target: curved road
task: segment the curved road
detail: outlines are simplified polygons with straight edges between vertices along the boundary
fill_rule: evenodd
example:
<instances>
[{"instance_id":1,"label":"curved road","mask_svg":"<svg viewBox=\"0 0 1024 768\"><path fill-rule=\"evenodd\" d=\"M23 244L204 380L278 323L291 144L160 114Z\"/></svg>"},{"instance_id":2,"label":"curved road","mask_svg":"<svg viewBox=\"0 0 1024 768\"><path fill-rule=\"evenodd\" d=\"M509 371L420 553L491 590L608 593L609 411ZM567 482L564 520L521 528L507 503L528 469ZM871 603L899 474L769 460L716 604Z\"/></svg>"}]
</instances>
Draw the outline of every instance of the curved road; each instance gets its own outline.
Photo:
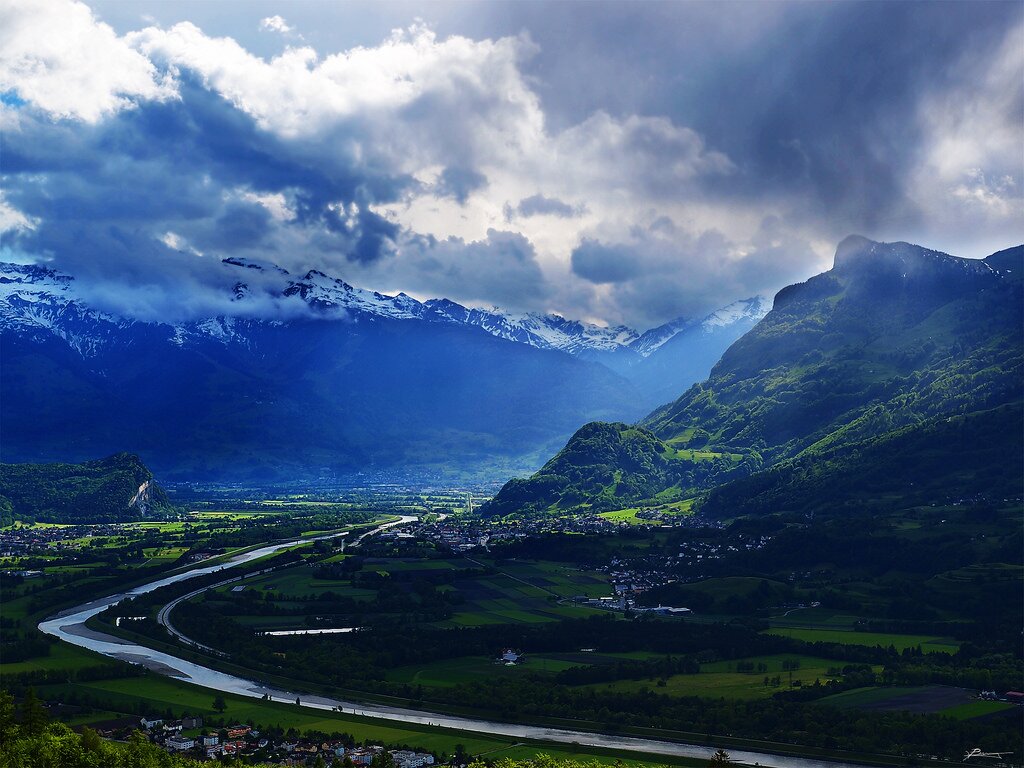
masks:
<instances>
[{"instance_id":1,"label":"curved road","mask_svg":"<svg viewBox=\"0 0 1024 768\"><path fill-rule=\"evenodd\" d=\"M225 656L222 652L186 636L173 625L169 616L176 606L211 589L215 589L241 580L266 574L276 570L301 564L301 561L271 567L251 573L238 576L219 582L205 586L175 598L162 607L157 616L157 621L173 636L184 644L217 656ZM399 516L399 519L376 526L365 531L352 542L351 547L357 547L369 536L387 528L413 521L418 518L411 516ZM344 535L348 531L309 539L311 541ZM346 547L346 543L342 542L342 552Z\"/></svg>"},{"instance_id":2,"label":"curved road","mask_svg":"<svg viewBox=\"0 0 1024 768\"><path fill-rule=\"evenodd\" d=\"M714 747L630 737L506 723L420 711L384 705L362 704L269 687L257 682L216 670L88 628L84 623L110 606L168 585L244 564L303 542L339 536L343 533L269 545L236 556L220 564L181 572L62 612L39 623L40 630L63 641L104 655L144 666L155 672L214 690L254 698L268 697L289 702L301 701L303 707L320 710L332 710L377 719L442 727L484 734L557 743L566 743L650 754L691 757L707 759L714 751ZM827 761L729 749L733 760L774 768L853 768L862 764ZM405 515L399 520L378 526L360 537L359 541L374 532L417 519Z\"/></svg>"}]
</instances>

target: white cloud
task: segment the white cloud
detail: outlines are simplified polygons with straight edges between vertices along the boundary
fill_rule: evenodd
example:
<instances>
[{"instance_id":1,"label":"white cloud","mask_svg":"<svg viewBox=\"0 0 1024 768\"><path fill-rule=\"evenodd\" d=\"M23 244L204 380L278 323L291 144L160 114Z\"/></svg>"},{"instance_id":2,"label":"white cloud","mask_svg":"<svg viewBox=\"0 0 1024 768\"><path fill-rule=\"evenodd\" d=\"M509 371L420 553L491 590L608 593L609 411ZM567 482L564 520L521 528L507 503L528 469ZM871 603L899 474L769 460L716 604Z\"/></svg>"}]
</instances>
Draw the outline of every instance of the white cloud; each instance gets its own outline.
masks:
<instances>
[{"instance_id":1,"label":"white cloud","mask_svg":"<svg viewBox=\"0 0 1024 768\"><path fill-rule=\"evenodd\" d=\"M98 21L83 3L57 0L8 0L0 5L0 90L15 92L20 99L32 103L56 118L70 118L92 123L111 113L132 106L139 99L164 99L174 95L173 85L159 77L151 62L125 44L108 25Z\"/></svg>"},{"instance_id":2,"label":"white cloud","mask_svg":"<svg viewBox=\"0 0 1024 768\"><path fill-rule=\"evenodd\" d=\"M283 193L259 193L251 191L243 190L238 192L238 196L242 199L260 205L268 211L273 218L279 222L286 222L293 221L296 217L296 213Z\"/></svg>"},{"instance_id":3,"label":"white cloud","mask_svg":"<svg viewBox=\"0 0 1024 768\"><path fill-rule=\"evenodd\" d=\"M0 233L4 233L21 230L33 230L38 224L38 220L25 214L11 206L6 200L1 190L0 193Z\"/></svg>"},{"instance_id":4,"label":"white cloud","mask_svg":"<svg viewBox=\"0 0 1024 768\"><path fill-rule=\"evenodd\" d=\"M1001 45L991 50L974 51L956 67L957 85L930 93L920 101L918 112L924 138L921 161L910 183L912 192L934 229L953 236L967 231L977 240L993 235L999 238L1010 237L1024 219L1024 103L1021 86L1024 81L1024 23L1008 28Z\"/></svg>"},{"instance_id":5,"label":"white cloud","mask_svg":"<svg viewBox=\"0 0 1024 768\"><path fill-rule=\"evenodd\" d=\"M261 30L275 32L286 35L296 32L280 15L275 15L261 20L260 25Z\"/></svg>"}]
</instances>

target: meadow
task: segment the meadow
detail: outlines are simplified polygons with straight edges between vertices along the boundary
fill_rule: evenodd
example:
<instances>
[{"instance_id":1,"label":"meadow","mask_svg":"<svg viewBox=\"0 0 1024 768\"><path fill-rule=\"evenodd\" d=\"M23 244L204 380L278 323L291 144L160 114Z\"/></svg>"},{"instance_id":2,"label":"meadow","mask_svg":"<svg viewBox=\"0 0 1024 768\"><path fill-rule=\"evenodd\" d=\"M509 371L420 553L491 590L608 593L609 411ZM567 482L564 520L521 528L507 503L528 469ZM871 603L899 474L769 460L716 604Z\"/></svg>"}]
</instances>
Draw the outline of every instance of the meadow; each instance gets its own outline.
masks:
<instances>
[{"instance_id":1,"label":"meadow","mask_svg":"<svg viewBox=\"0 0 1024 768\"><path fill-rule=\"evenodd\" d=\"M772 627L767 633L796 639L811 643L817 642L834 643L847 645L880 646L884 648L893 647L899 652L908 649L920 647L923 652L956 653L960 644L953 639L924 635L914 635L850 631L841 629L824 629L801 627Z\"/></svg>"},{"instance_id":2,"label":"meadow","mask_svg":"<svg viewBox=\"0 0 1024 768\"><path fill-rule=\"evenodd\" d=\"M306 564L245 581L245 589L267 602L291 612L306 612L314 616L322 612L319 599L346 598L366 605L366 611L372 611L379 584L367 580L372 577L408 586L422 579L434 580L437 592L445 595L451 606L448 617L426 622L439 628L476 627L488 625L544 623L603 614L601 610L573 604L570 599L575 596L596 597L611 595L611 589L604 574L583 571L564 564L544 561L527 563L453 558L414 559L405 557L368 557L363 560L359 578L325 578L317 564ZM253 599L242 591L232 592L233 586L219 589L216 597L239 607L234 620L258 630L300 626L305 619L301 616L245 615L245 599ZM331 554L321 562L325 564L341 563L345 558Z\"/></svg>"},{"instance_id":3,"label":"meadow","mask_svg":"<svg viewBox=\"0 0 1024 768\"><path fill-rule=\"evenodd\" d=\"M739 700L770 699L774 694L791 688L812 685L819 680L822 684L842 676L829 672L843 667L845 662L795 654L779 654L701 664L699 674L678 674L665 678L651 678L639 680L621 680L609 683L592 684L584 687L594 690L625 692L647 691L679 697L693 696ZM752 671L736 671L745 664L752 665ZM777 677L779 681L773 685L772 680Z\"/></svg>"}]
</instances>

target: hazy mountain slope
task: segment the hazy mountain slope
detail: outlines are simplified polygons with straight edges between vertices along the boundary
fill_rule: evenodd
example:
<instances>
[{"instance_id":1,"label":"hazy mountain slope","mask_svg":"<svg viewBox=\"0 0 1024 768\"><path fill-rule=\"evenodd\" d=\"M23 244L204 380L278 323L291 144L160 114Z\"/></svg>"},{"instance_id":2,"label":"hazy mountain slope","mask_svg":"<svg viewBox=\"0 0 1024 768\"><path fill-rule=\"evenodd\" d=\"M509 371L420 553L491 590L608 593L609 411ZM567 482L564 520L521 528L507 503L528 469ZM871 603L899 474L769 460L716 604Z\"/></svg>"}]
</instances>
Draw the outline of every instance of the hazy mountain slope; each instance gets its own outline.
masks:
<instances>
[{"instance_id":1,"label":"hazy mountain slope","mask_svg":"<svg viewBox=\"0 0 1024 768\"><path fill-rule=\"evenodd\" d=\"M851 237L839 245L834 269L778 293L772 311L725 353L708 380L691 388L680 398L650 415L639 425L663 443L656 449L673 463L651 484L646 473L634 481L628 468L616 464L562 483L553 481L550 463L530 480L508 486L494 499L493 510L510 511L513 498L534 498L533 509L565 506L562 498L604 506L603 477L618 470L618 487L645 489L635 494L619 494L621 502L649 497L654 486L664 495L691 494L795 456L824 454L940 417L976 412L1020 402L1024 388L1024 301L1014 265L1021 265L1024 247L994 254L991 262L960 259L903 243L882 244ZM545 490L538 496L525 484L532 482ZM597 486L599 492L580 495L581 490Z\"/></svg>"},{"instance_id":2,"label":"hazy mountain slope","mask_svg":"<svg viewBox=\"0 0 1024 768\"><path fill-rule=\"evenodd\" d=\"M476 328L422 320L406 313L400 297L380 297L313 274L293 284L311 312L287 322L218 318L180 325L135 322L94 311L74 295L71 283L36 267L7 269L0 315L0 397L4 457L8 460L78 459L128 448L139 453L166 478L244 478L251 481L269 481L334 472L399 468L413 473L443 467L457 471L502 470L536 460L537 453L552 451L582 420L640 415L630 385L603 366L496 338Z\"/></svg>"},{"instance_id":3,"label":"hazy mountain slope","mask_svg":"<svg viewBox=\"0 0 1024 768\"><path fill-rule=\"evenodd\" d=\"M10 524L10 519L57 523L84 523L107 522L133 519L169 506L166 494L153 479L153 475L137 455L119 453L103 459L76 464L59 463L45 464L0 464L0 516L5 518L3 524Z\"/></svg>"},{"instance_id":4,"label":"hazy mountain slope","mask_svg":"<svg viewBox=\"0 0 1024 768\"><path fill-rule=\"evenodd\" d=\"M623 374L632 381L652 405L666 403L676 398L680 390L705 379L724 352L734 342L754 327L770 308L769 301L761 296L738 301L711 314L699 322L691 322L682 327L674 327L668 338L660 339L655 335L660 329L649 332L632 345L632 349L641 350L646 354Z\"/></svg>"}]
</instances>

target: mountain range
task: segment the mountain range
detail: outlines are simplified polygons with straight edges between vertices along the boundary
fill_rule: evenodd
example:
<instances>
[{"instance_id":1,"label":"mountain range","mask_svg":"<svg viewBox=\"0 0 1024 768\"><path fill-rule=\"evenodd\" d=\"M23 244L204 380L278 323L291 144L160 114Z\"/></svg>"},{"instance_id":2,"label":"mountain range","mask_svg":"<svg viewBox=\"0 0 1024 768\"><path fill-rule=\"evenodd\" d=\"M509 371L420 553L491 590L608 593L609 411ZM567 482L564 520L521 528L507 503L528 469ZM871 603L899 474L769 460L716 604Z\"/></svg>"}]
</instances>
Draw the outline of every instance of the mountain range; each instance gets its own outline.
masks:
<instances>
[{"instance_id":1,"label":"mountain range","mask_svg":"<svg viewBox=\"0 0 1024 768\"><path fill-rule=\"evenodd\" d=\"M770 311L755 327L728 348L707 379L636 423L587 424L534 477L509 481L486 509L489 514L546 513L583 508L597 511L686 499L723 515L744 505L770 507L835 501L823 488L855 486L881 487L876 474L902 479L903 488L927 484L934 498L1020 494L1011 487L1022 457L1020 417L1024 388L1024 310L1021 275L1024 270L1024 245L999 252L982 260L962 259L906 243L880 243L852 236L839 245L832 270L778 292ZM993 457L1003 455L1006 465L991 467ZM937 439L960 434L961 442ZM915 447L901 454L894 446Z\"/></svg>"},{"instance_id":2,"label":"mountain range","mask_svg":"<svg viewBox=\"0 0 1024 768\"><path fill-rule=\"evenodd\" d=\"M494 476L536 465L581 423L594 418L635 418L705 375L722 351L764 315L765 302L758 297L740 301L699 320L681 319L642 334L625 327L607 328L549 315L469 308L442 298L422 302L403 294L391 296L355 287L315 270L296 278L277 266L240 259L225 259L225 312L180 323L144 321L95 307L93 285L42 265L0 264L0 389L5 461L79 460L127 449L139 453L164 477L183 479L232 478L259 481L381 470L492 472ZM265 315L268 297L277 314Z\"/></svg>"}]
</instances>

